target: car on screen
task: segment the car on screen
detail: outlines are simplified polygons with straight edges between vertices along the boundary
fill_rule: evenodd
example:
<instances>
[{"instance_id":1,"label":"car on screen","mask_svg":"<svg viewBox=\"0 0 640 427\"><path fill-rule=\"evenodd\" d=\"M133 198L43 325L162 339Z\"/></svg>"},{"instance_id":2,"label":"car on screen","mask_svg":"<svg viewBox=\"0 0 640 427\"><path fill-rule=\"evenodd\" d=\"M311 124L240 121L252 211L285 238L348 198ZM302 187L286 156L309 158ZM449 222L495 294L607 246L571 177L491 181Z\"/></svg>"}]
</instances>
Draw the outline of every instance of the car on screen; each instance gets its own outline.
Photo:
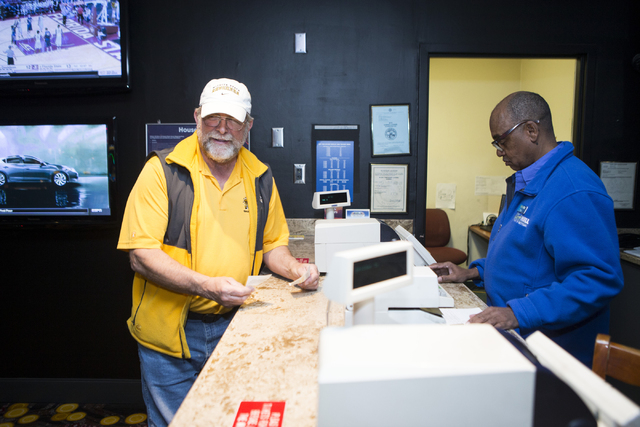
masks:
<instances>
[{"instance_id":1,"label":"car on screen","mask_svg":"<svg viewBox=\"0 0 640 427\"><path fill-rule=\"evenodd\" d=\"M12 155L0 159L0 188L11 183L32 183L51 184L57 187L63 187L71 182L78 182L78 173L74 168L58 164L49 163L33 156L27 155Z\"/></svg>"}]
</instances>

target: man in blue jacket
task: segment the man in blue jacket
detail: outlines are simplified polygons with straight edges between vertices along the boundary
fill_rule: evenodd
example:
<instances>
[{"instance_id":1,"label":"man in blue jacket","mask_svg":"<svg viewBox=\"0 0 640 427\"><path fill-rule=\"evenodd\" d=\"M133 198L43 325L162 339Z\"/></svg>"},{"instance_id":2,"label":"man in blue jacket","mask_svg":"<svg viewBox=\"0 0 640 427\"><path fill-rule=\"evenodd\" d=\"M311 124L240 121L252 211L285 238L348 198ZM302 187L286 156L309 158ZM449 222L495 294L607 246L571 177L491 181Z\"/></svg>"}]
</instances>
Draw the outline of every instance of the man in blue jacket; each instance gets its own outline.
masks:
<instances>
[{"instance_id":1,"label":"man in blue jacket","mask_svg":"<svg viewBox=\"0 0 640 427\"><path fill-rule=\"evenodd\" d=\"M618 241L612 201L598 176L573 154L574 146L569 142L556 142L549 106L539 94L518 91L508 96L495 107L489 120L496 154L517 173L507 179L507 203L494 224L486 258L473 261L467 270L450 263L438 263L431 266L442 282L462 282L473 279L486 289L489 308L471 318L470 323L488 323L502 329L515 329L525 337L538 329L587 366L591 366L596 334L609 332L609 301L621 291L623 284Z\"/></svg>"}]
</instances>

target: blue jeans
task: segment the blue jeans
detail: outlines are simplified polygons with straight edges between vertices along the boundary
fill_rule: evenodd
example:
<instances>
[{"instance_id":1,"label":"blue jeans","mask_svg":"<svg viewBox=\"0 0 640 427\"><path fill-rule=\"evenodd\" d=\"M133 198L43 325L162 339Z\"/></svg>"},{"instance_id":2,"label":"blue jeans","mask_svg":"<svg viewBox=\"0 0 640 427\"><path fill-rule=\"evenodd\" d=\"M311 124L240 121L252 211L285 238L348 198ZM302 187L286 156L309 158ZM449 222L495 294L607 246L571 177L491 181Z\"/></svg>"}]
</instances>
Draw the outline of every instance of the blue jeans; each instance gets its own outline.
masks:
<instances>
[{"instance_id":1,"label":"blue jeans","mask_svg":"<svg viewBox=\"0 0 640 427\"><path fill-rule=\"evenodd\" d=\"M192 359L180 359L157 352L138 344L138 350L141 367L142 392L147 410L149 427L166 427L171 421L185 397L224 333L233 317L233 314L227 318L219 317L215 322L207 323L200 320L194 320L188 319L185 327L186 337Z\"/></svg>"}]
</instances>

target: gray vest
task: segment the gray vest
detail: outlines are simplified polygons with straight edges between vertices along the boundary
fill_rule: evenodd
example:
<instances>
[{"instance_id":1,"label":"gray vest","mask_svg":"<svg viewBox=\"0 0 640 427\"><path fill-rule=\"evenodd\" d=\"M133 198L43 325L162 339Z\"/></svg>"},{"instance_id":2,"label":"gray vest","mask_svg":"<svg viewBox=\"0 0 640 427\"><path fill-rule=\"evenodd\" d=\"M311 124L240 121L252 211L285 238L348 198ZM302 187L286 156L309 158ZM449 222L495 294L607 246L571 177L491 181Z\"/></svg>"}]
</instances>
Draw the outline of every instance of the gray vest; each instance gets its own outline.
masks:
<instances>
[{"instance_id":1,"label":"gray vest","mask_svg":"<svg viewBox=\"0 0 640 427\"><path fill-rule=\"evenodd\" d=\"M168 223L163 242L168 245L187 250L191 254L191 244L190 223L194 199L194 187L189 171L181 165L166 162L166 157L173 151L173 147L150 153L147 160L154 156L158 156L161 161L166 179L168 198ZM255 253L261 251L263 247L264 228L269 214L269 203L271 198L273 181L271 168L267 165L267 171L256 179L256 200L258 209L257 216L257 231ZM250 274L257 274L257 271Z\"/></svg>"}]
</instances>

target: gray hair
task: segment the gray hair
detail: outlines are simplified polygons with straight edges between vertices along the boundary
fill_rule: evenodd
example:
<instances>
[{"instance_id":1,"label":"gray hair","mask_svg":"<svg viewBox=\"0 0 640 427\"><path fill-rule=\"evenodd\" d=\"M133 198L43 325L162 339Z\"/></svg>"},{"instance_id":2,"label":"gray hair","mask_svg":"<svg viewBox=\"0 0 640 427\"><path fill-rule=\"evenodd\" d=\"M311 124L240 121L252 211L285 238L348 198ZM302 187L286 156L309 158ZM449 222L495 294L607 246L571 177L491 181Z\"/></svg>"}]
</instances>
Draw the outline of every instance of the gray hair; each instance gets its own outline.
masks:
<instances>
[{"instance_id":1,"label":"gray hair","mask_svg":"<svg viewBox=\"0 0 640 427\"><path fill-rule=\"evenodd\" d=\"M530 92L523 91L512 94L507 101L506 110L515 123L525 120L540 120L540 127L553 132L552 118L550 108L548 104L543 97L536 93Z\"/></svg>"}]
</instances>

